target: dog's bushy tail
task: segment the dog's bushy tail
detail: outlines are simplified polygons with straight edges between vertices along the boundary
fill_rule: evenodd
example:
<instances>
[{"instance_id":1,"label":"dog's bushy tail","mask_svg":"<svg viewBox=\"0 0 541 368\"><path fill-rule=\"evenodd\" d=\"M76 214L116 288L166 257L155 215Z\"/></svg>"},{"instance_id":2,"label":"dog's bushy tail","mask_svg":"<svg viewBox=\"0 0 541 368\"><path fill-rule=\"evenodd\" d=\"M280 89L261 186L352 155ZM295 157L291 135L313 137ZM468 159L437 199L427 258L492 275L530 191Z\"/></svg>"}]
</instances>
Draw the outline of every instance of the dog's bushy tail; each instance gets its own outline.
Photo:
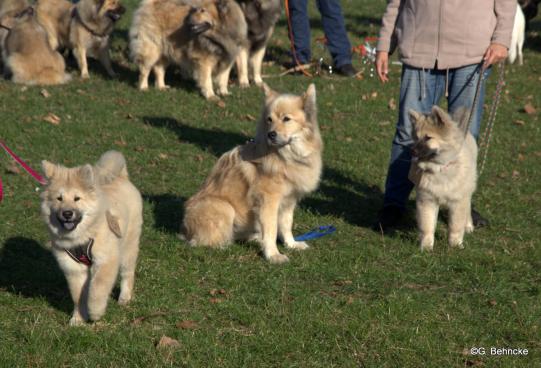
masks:
<instances>
[{"instance_id":1,"label":"dog's bushy tail","mask_svg":"<svg viewBox=\"0 0 541 368\"><path fill-rule=\"evenodd\" d=\"M111 150L104 153L100 158L94 167L96 175L100 184L107 184L113 181L118 178L128 178L128 175L126 163L124 156L118 151Z\"/></svg>"}]
</instances>

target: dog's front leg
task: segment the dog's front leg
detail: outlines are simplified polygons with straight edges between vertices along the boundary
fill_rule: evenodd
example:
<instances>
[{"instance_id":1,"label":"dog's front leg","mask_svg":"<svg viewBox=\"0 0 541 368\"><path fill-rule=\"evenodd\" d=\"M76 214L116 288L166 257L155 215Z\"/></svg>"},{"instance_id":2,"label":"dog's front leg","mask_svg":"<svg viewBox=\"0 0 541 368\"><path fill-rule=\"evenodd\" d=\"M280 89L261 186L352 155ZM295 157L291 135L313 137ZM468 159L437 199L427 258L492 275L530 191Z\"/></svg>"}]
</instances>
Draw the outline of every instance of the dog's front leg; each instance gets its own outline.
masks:
<instances>
[{"instance_id":1,"label":"dog's front leg","mask_svg":"<svg viewBox=\"0 0 541 368\"><path fill-rule=\"evenodd\" d=\"M109 47L108 42L104 42L106 43L100 47L98 57L101 63L106 70L109 76L112 78L116 77L116 73L113 70L109 52Z\"/></svg>"},{"instance_id":2,"label":"dog's front leg","mask_svg":"<svg viewBox=\"0 0 541 368\"><path fill-rule=\"evenodd\" d=\"M287 256L280 253L278 250L276 242L277 238L277 227L278 213L280 197L269 193L262 195L260 204L258 221L260 225L261 233L261 243L264 256L270 263L278 264L287 262L289 260Z\"/></svg>"},{"instance_id":3,"label":"dog's front leg","mask_svg":"<svg viewBox=\"0 0 541 368\"><path fill-rule=\"evenodd\" d=\"M212 82L212 72L215 62L208 60L202 60L199 66L196 71L195 75L197 84L200 89L202 95L208 100L214 100L218 99L214 92Z\"/></svg>"},{"instance_id":4,"label":"dog's front leg","mask_svg":"<svg viewBox=\"0 0 541 368\"><path fill-rule=\"evenodd\" d=\"M299 242L295 241L292 232L293 218L294 214L294 210L296 206L296 201L293 199L283 201L283 202L280 208L278 219L278 227L279 233L283 241L287 248L291 249L304 250L310 247L308 245L306 242Z\"/></svg>"},{"instance_id":5,"label":"dog's front leg","mask_svg":"<svg viewBox=\"0 0 541 368\"><path fill-rule=\"evenodd\" d=\"M72 316L69 322L70 326L76 326L85 323L88 319L88 315L86 305L88 290L89 272L88 267L77 263L72 259L62 250L53 252L65 276L74 305Z\"/></svg>"},{"instance_id":6,"label":"dog's front leg","mask_svg":"<svg viewBox=\"0 0 541 368\"><path fill-rule=\"evenodd\" d=\"M244 88L249 87L248 66L248 56L249 50L245 47L241 47L236 60L236 65L237 73L239 80L239 87Z\"/></svg>"},{"instance_id":7,"label":"dog's front leg","mask_svg":"<svg viewBox=\"0 0 541 368\"><path fill-rule=\"evenodd\" d=\"M91 276L88 294L88 313L90 320L95 321L99 320L104 315L109 297L117 277L119 265L116 254L112 254L104 263L93 263L91 270Z\"/></svg>"},{"instance_id":8,"label":"dog's front leg","mask_svg":"<svg viewBox=\"0 0 541 368\"><path fill-rule=\"evenodd\" d=\"M226 96L230 94L228 90L228 86L230 74L231 68L232 70L233 63L231 63L228 67L221 71L220 71L216 77L216 81L218 86L218 93L222 96Z\"/></svg>"},{"instance_id":9,"label":"dog's front leg","mask_svg":"<svg viewBox=\"0 0 541 368\"><path fill-rule=\"evenodd\" d=\"M469 230L468 226L471 221L471 204L469 198L466 198L459 202L449 205L448 235L448 241L450 246L453 247L463 248L463 238L464 234L467 229Z\"/></svg>"},{"instance_id":10,"label":"dog's front leg","mask_svg":"<svg viewBox=\"0 0 541 368\"><path fill-rule=\"evenodd\" d=\"M85 79L89 79L88 64L87 66L86 49L81 46L77 46L74 51L74 55L77 61L80 70L81 76L81 78Z\"/></svg>"},{"instance_id":11,"label":"dog's front leg","mask_svg":"<svg viewBox=\"0 0 541 368\"><path fill-rule=\"evenodd\" d=\"M262 65L266 49L266 47L263 47L252 54L250 58L250 63L252 67L253 71L253 78L254 82L257 86L261 86L263 83L262 77L261 75Z\"/></svg>"},{"instance_id":12,"label":"dog's front leg","mask_svg":"<svg viewBox=\"0 0 541 368\"><path fill-rule=\"evenodd\" d=\"M421 250L426 251L433 251L435 229L436 229L439 206L435 201L417 198L416 204L417 220L419 231L419 235Z\"/></svg>"}]
</instances>

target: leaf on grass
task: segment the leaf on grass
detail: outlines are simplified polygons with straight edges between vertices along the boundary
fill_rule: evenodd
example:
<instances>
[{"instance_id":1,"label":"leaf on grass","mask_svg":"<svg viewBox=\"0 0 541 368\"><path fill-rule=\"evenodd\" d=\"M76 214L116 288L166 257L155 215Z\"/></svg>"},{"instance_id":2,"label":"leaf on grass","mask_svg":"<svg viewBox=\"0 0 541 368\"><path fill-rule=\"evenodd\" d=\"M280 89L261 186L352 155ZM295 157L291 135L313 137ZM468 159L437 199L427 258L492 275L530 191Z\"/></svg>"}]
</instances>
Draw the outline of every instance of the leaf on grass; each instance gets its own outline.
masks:
<instances>
[{"instance_id":1,"label":"leaf on grass","mask_svg":"<svg viewBox=\"0 0 541 368\"><path fill-rule=\"evenodd\" d=\"M396 110L396 103L394 98L391 98L388 103L388 105L389 109L394 110L392 111Z\"/></svg>"},{"instance_id":2,"label":"leaf on grass","mask_svg":"<svg viewBox=\"0 0 541 368\"><path fill-rule=\"evenodd\" d=\"M497 305L497 301L493 299L492 299L488 301L488 304L491 306L495 306Z\"/></svg>"},{"instance_id":3,"label":"leaf on grass","mask_svg":"<svg viewBox=\"0 0 541 368\"><path fill-rule=\"evenodd\" d=\"M210 295L212 296L221 295L225 295L226 293L227 292L223 289L211 289L209 292Z\"/></svg>"},{"instance_id":4,"label":"leaf on grass","mask_svg":"<svg viewBox=\"0 0 541 368\"><path fill-rule=\"evenodd\" d=\"M164 159L164 160L168 158L168 155L164 153L159 153L159 155L158 155L160 159Z\"/></svg>"},{"instance_id":5,"label":"leaf on grass","mask_svg":"<svg viewBox=\"0 0 541 368\"><path fill-rule=\"evenodd\" d=\"M18 165L13 161L12 160L8 166L6 166L6 170L8 173L17 175L21 173L21 171Z\"/></svg>"},{"instance_id":6,"label":"leaf on grass","mask_svg":"<svg viewBox=\"0 0 541 368\"><path fill-rule=\"evenodd\" d=\"M132 325L139 325L143 322L151 318L168 315L166 314L168 313L164 312L158 311L145 316L141 316L134 319L131 322Z\"/></svg>"},{"instance_id":7,"label":"leaf on grass","mask_svg":"<svg viewBox=\"0 0 541 368\"><path fill-rule=\"evenodd\" d=\"M368 95L364 94L361 96L361 98L364 102L365 101L368 99Z\"/></svg>"},{"instance_id":8,"label":"leaf on grass","mask_svg":"<svg viewBox=\"0 0 541 368\"><path fill-rule=\"evenodd\" d=\"M387 126L391 124L391 122L389 121L383 121L378 124L381 126Z\"/></svg>"},{"instance_id":9,"label":"leaf on grass","mask_svg":"<svg viewBox=\"0 0 541 368\"><path fill-rule=\"evenodd\" d=\"M61 120L56 114L52 113L48 113L43 119L45 121L50 123L54 125L59 125Z\"/></svg>"},{"instance_id":10,"label":"leaf on grass","mask_svg":"<svg viewBox=\"0 0 541 368\"><path fill-rule=\"evenodd\" d=\"M523 108L525 113L529 114L530 115L535 114L537 111L535 107L530 103L527 103Z\"/></svg>"},{"instance_id":11,"label":"leaf on grass","mask_svg":"<svg viewBox=\"0 0 541 368\"><path fill-rule=\"evenodd\" d=\"M126 142L122 137L120 140L116 140L115 139L114 144L118 146L124 147L128 144Z\"/></svg>"},{"instance_id":12,"label":"leaf on grass","mask_svg":"<svg viewBox=\"0 0 541 368\"><path fill-rule=\"evenodd\" d=\"M221 99L217 101L216 104L217 106L221 108L225 108L226 106L225 102Z\"/></svg>"},{"instance_id":13,"label":"leaf on grass","mask_svg":"<svg viewBox=\"0 0 541 368\"><path fill-rule=\"evenodd\" d=\"M519 161L523 161L525 160L525 156L521 153L519 153L517 157L517 158Z\"/></svg>"},{"instance_id":14,"label":"leaf on grass","mask_svg":"<svg viewBox=\"0 0 541 368\"><path fill-rule=\"evenodd\" d=\"M180 342L177 340L164 335L160 338L160 339L158 343L156 344L156 348L175 348L180 347Z\"/></svg>"},{"instance_id":15,"label":"leaf on grass","mask_svg":"<svg viewBox=\"0 0 541 368\"><path fill-rule=\"evenodd\" d=\"M129 112L126 116L126 118L130 120L134 118L134 115L130 113Z\"/></svg>"},{"instance_id":16,"label":"leaf on grass","mask_svg":"<svg viewBox=\"0 0 541 368\"><path fill-rule=\"evenodd\" d=\"M514 124L518 126L524 126L525 124L526 123L522 120L514 120L513 123Z\"/></svg>"},{"instance_id":17,"label":"leaf on grass","mask_svg":"<svg viewBox=\"0 0 541 368\"><path fill-rule=\"evenodd\" d=\"M371 93L370 97L374 99L378 97L378 92L375 91Z\"/></svg>"},{"instance_id":18,"label":"leaf on grass","mask_svg":"<svg viewBox=\"0 0 541 368\"><path fill-rule=\"evenodd\" d=\"M135 151L140 152L144 152L145 150L146 149L142 146L137 146L133 149L135 149Z\"/></svg>"},{"instance_id":19,"label":"leaf on grass","mask_svg":"<svg viewBox=\"0 0 541 368\"><path fill-rule=\"evenodd\" d=\"M210 298L209 301L211 304L217 304L223 302L223 299L217 298Z\"/></svg>"},{"instance_id":20,"label":"leaf on grass","mask_svg":"<svg viewBox=\"0 0 541 368\"><path fill-rule=\"evenodd\" d=\"M245 120L252 121L256 121L256 118L250 114L245 114L247 115L244 115Z\"/></svg>"},{"instance_id":21,"label":"leaf on grass","mask_svg":"<svg viewBox=\"0 0 541 368\"><path fill-rule=\"evenodd\" d=\"M40 92L41 95L45 98L49 98L51 96L49 92L45 89L42 89Z\"/></svg>"},{"instance_id":22,"label":"leaf on grass","mask_svg":"<svg viewBox=\"0 0 541 368\"><path fill-rule=\"evenodd\" d=\"M520 175L519 171L515 170L514 169L512 173L512 177L513 179L517 179L521 176Z\"/></svg>"},{"instance_id":23,"label":"leaf on grass","mask_svg":"<svg viewBox=\"0 0 541 368\"><path fill-rule=\"evenodd\" d=\"M185 321L178 322L176 325L177 328L184 329L196 329L198 326L197 322L190 320L183 320Z\"/></svg>"}]
</instances>

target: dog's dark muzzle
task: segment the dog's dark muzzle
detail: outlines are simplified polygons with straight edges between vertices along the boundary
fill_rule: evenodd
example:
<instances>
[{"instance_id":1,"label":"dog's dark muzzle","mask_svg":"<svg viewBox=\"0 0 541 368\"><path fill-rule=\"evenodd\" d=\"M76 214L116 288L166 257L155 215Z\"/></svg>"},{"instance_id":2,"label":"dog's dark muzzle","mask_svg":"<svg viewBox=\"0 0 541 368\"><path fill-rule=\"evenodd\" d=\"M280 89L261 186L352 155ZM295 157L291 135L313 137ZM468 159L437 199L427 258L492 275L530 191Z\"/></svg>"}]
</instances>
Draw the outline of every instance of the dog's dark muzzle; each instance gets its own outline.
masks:
<instances>
[{"instance_id":1,"label":"dog's dark muzzle","mask_svg":"<svg viewBox=\"0 0 541 368\"><path fill-rule=\"evenodd\" d=\"M64 209L57 212L56 216L63 229L67 231L73 231L82 220L82 215L78 212L74 210L68 209Z\"/></svg>"},{"instance_id":2,"label":"dog's dark muzzle","mask_svg":"<svg viewBox=\"0 0 541 368\"><path fill-rule=\"evenodd\" d=\"M208 22L202 22L204 23L194 24L190 25L190 30L195 34L200 34L206 31L211 28L211 24Z\"/></svg>"},{"instance_id":3,"label":"dog's dark muzzle","mask_svg":"<svg viewBox=\"0 0 541 368\"><path fill-rule=\"evenodd\" d=\"M125 9L123 6L119 6L118 8L111 10L107 11L106 15L113 21L115 22L119 20L123 13L124 14L125 13Z\"/></svg>"}]
</instances>

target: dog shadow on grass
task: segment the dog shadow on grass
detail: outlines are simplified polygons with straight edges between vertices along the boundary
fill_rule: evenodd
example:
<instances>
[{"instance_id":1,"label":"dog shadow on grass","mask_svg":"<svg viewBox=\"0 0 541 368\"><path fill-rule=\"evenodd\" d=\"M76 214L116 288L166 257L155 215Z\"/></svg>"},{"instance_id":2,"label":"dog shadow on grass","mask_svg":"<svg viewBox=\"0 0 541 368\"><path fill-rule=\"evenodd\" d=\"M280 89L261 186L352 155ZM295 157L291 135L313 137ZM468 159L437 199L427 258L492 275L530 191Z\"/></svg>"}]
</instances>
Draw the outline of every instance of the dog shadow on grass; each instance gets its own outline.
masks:
<instances>
[{"instance_id":1,"label":"dog shadow on grass","mask_svg":"<svg viewBox=\"0 0 541 368\"><path fill-rule=\"evenodd\" d=\"M14 237L8 239L0 250L0 289L4 290L13 294L34 299L44 298L54 308L67 313L71 312L72 306L64 276L52 254L33 239L22 237Z\"/></svg>"},{"instance_id":2,"label":"dog shadow on grass","mask_svg":"<svg viewBox=\"0 0 541 368\"><path fill-rule=\"evenodd\" d=\"M209 152L218 157L227 151L238 145L243 144L251 138L234 132L230 132L222 130L212 130L193 126L173 118L167 117L143 117L142 120L149 125L160 128L166 128L172 131L178 137L179 141L196 145L201 149Z\"/></svg>"},{"instance_id":3,"label":"dog shadow on grass","mask_svg":"<svg viewBox=\"0 0 541 368\"><path fill-rule=\"evenodd\" d=\"M169 194L143 194L143 199L148 202L153 206L154 227L159 230L174 234L178 234L180 231L180 226L184 213L184 203L186 199L182 197Z\"/></svg>"}]
</instances>

